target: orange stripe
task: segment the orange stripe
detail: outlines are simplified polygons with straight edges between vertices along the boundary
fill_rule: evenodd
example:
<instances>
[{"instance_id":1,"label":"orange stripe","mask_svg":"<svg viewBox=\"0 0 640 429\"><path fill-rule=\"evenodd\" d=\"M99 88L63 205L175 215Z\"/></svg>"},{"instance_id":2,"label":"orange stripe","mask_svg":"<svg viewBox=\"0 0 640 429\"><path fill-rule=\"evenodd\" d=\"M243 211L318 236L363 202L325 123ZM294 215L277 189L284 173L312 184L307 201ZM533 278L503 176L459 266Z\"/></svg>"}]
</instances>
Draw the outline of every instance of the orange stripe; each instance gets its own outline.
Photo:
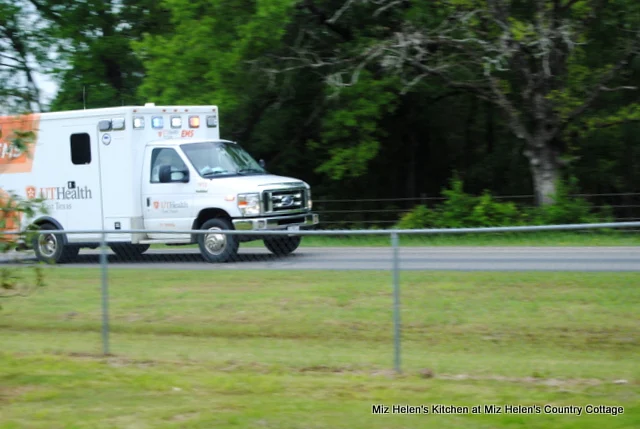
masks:
<instances>
[{"instance_id":1,"label":"orange stripe","mask_svg":"<svg viewBox=\"0 0 640 429\"><path fill-rule=\"evenodd\" d=\"M12 116L0 117L0 174L11 174L31 172L35 153L36 142L39 129L40 119L40 113L17 116ZM26 151L20 152L13 146L12 141L16 136L15 131L22 132L33 132L35 136L34 140L26 145Z\"/></svg>"}]
</instances>

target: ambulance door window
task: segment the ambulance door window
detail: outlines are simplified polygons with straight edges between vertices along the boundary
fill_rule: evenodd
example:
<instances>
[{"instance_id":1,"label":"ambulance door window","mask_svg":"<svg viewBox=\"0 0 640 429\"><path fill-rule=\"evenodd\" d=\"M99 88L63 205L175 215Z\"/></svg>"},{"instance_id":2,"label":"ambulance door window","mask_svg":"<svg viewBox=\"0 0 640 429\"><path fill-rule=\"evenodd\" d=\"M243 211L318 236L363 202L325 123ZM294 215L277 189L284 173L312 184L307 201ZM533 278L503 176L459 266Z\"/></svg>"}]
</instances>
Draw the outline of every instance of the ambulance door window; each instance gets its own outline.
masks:
<instances>
[{"instance_id":1,"label":"ambulance door window","mask_svg":"<svg viewBox=\"0 0 640 429\"><path fill-rule=\"evenodd\" d=\"M187 167L175 150L170 148L157 148L152 150L151 163L151 183L160 183L159 178L159 170L161 165L168 165L171 167L172 179L179 179L182 175L181 171L187 170Z\"/></svg>"},{"instance_id":2,"label":"ambulance door window","mask_svg":"<svg viewBox=\"0 0 640 429\"><path fill-rule=\"evenodd\" d=\"M70 138L71 152L71 160L74 165L83 165L91 163L91 154L90 139L89 134L85 133L81 133L77 134L72 134Z\"/></svg>"}]
</instances>

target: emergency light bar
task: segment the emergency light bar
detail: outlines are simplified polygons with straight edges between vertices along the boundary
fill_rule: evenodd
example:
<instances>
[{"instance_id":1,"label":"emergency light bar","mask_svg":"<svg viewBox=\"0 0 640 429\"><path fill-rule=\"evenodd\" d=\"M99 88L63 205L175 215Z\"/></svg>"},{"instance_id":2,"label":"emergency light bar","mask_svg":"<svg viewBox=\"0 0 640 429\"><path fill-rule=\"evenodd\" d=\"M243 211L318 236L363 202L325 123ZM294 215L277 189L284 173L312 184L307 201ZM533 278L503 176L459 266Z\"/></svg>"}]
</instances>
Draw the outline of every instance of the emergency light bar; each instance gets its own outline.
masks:
<instances>
[{"instance_id":1,"label":"emergency light bar","mask_svg":"<svg viewBox=\"0 0 640 429\"><path fill-rule=\"evenodd\" d=\"M110 131L111 129L112 123L111 125L111 120L101 120L98 125L99 131L103 132Z\"/></svg>"},{"instance_id":2,"label":"emergency light bar","mask_svg":"<svg viewBox=\"0 0 640 429\"><path fill-rule=\"evenodd\" d=\"M134 117L133 122L133 128L136 129L144 129L145 121L144 122L144 117Z\"/></svg>"},{"instance_id":3,"label":"emergency light bar","mask_svg":"<svg viewBox=\"0 0 640 429\"><path fill-rule=\"evenodd\" d=\"M115 131L125 130L125 118L120 117L116 118L99 120L98 127L100 132ZM170 127L174 129L179 129L183 127L182 115L171 115L169 119ZM132 121L133 129L140 130L145 128L145 116L134 116ZM152 116L151 121L151 127L154 129L164 129L164 116ZM190 129L200 128L201 122L201 117L197 115L190 115L187 122ZM214 110L213 114L206 116L206 126L209 128L216 128L218 124L217 112Z\"/></svg>"},{"instance_id":4,"label":"emergency light bar","mask_svg":"<svg viewBox=\"0 0 640 429\"><path fill-rule=\"evenodd\" d=\"M118 131L126 129L125 128L125 119L123 118L114 118L112 121L112 127L114 131Z\"/></svg>"},{"instance_id":5,"label":"emergency light bar","mask_svg":"<svg viewBox=\"0 0 640 429\"><path fill-rule=\"evenodd\" d=\"M152 118L152 128L156 129L160 129L163 128L163 119L161 116L157 116Z\"/></svg>"}]
</instances>

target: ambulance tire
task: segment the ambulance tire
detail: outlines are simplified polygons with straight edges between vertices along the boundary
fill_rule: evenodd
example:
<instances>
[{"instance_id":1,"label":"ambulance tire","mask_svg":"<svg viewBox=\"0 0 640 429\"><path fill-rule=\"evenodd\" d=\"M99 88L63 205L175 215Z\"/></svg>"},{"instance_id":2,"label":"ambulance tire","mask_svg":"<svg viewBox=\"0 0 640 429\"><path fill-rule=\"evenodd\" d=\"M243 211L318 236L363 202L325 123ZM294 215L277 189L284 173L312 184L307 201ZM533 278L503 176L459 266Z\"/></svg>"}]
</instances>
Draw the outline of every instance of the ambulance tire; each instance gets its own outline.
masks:
<instances>
[{"instance_id":1,"label":"ambulance tire","mask_svg":"<svg viewBox=\"0 0 640 429\"><path fill-rule=\"evenodd\" d=\"M197 240L201 254L204 260L211 263L227 262L233 260L237 257L237 253L239 246L238 236L230 234L198 234ZM230 221L224 218L215 218L204 222L200 229L205 230L219 231L224 230L234 230Z\"/></svg>"},{"instance_id":2,"label":"ambulance tire","mask_svg":"<svg viewBox=\"0 0 640 429\"><path fill-rule=\"evenodd\" d=\"M58 264L71 262L77 258L80 248L76 246L62 244L64 243L64 234L36 234L33 240L33 246L37 259L43 262L51 264ZM59 230L53 224L46 223L37 228L41 231L48 231Z\"/></svg>"},{"instance_id":3,"label":"ambulance tire","mask_svg":"<svg viewBox=\"0 0 640 429\"><path fill-rule=\"evenodd\" d=\"M299 246L301 242L301 236L293 236L291 237L278 237L268 238L263 240L265 246L269 251L275 255L280 256L285 256L295 251Z\"/></svg>"},{"instance_id":4,"label":"ambulance tire","mask_svg":"<svg viewBox=\"0 0 640 429\"><path fill-rule=\"evenodd\" d=\"M113 244L109 246L111 249L119 258L124 259L138 258L151 247L149 244Z\"/></svg>"}]
</instances>

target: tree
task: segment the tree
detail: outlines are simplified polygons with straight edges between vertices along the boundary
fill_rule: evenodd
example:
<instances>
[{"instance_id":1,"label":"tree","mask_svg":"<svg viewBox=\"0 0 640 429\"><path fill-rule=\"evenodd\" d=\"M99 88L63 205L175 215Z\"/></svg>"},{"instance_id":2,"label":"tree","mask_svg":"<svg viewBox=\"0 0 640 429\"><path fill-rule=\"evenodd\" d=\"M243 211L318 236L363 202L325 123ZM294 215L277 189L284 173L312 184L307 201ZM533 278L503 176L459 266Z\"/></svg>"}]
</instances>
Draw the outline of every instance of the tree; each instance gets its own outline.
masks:
<instances>
[{"instance_id":1,"label":"tree","mask_svg":"<svg viewBox=\"0 0 640 429\"><path fill-rule=\"evenodd\" d=\"M132 45L145 66L145 78L139 90L140 97L158 104L216 104L220 106L222 128L224 137L233 139L245 144L252 135L251 149L259 147L261 153L273 156L272 160L280 165L300 158L291 144L305 134L307 129L297 129L300 125L314 120L317 108L308 113L306 105L302 110L296 103L298 94L314 99L319 86L307 76L298 75L277 82L267 73L262 73L255 60L278 48L289 35L294 0L257 1L235 0L224 2L204 0L171 0L163 3L171 12L172 30L161 34L145 34L143 40ZM274 68L277 60L272 60L268 66Z\"/></svg>"},{"instance_id":2,"label":"tree","mask_svg":"<svg viewBox=\"0 0 640 429\"><path fill-rule=\"evenodd\" d=\"M141 38L143 33L169 32L168 14L160 3L152 0L90 0L86 1L50 0L26 0L48 26L50 36L49 41L60 46L56 60L58 67L51 73L58 78L60 84L58 93L51 106L51 110L64 110L116 106L126 104L140 104L145 101L138 97L137 91L143 77L144 70L140 61L133 52L131 43Z\"/></svg>"},{"instance_id":3,"label":"tree","mask_svg":"<svg viewBox=\"0 0 640 429\"><path fill-rule=\"evenodd\" d=\"M1 113L7 114L13 111L43 111L43 106L37 77L38 73L47 73L50 69L55 46L50 44L46 48L46 31L38 17L24 0L11 1L5 0L0 0L0 83L0 104L3 108Z\"/></svg>"},{"instance_id":4,"label":"tree","mask_svg":"<svg viewBox=\"0 0 640 429\"><path fill-rule=\"evenodd\" d=\"M528 158L535 195L539 204L551 204L563 168L568 162L567 133L587 122L598 128L640 119L640 109L634 104L623 106L613 115L597 115L607 92L638 90L636 82L628 82L629 73L640 51L640 4L632 1L611 4L606 0L542 0L520 1L498 0L439 0L428 2L414 2L399 0L348 0L329 18L323 19L326 26L337 27L343 20L347 29L350 21L365 14L372 18L368 28L357 31L367 36L323 58L314 50L318 42L310 38L308 45L295 48L295 55L284 58L288 63L283 69L288 70L297 67L327 68L327 82L336 87L355 85L365 68L374 73L402 77L406 92L428 78L437 81L449 88L467 92L499 109L512 133L524 143L524 155ZM607 40L606 50L592 39ZM302 4L316 4L309 0Z\"/></svg>"}]
</instances>

